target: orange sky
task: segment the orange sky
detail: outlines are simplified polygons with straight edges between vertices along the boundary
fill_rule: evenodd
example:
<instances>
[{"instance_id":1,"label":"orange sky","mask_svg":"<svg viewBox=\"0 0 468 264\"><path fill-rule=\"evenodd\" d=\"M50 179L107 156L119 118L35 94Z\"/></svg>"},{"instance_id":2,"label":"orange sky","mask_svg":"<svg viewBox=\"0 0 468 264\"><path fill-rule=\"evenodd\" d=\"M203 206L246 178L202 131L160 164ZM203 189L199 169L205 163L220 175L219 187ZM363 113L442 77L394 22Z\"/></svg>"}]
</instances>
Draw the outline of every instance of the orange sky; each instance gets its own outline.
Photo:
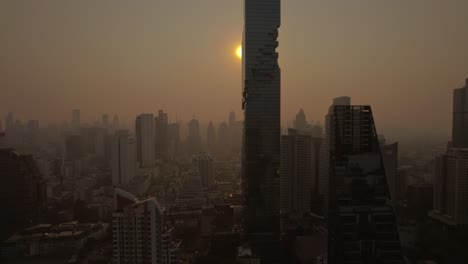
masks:
<instances>
[{"instance_id":1,"label":"orange sky","mask_svg":"<svg viewBox=\"0 0 468 264\"><path fill-rule=\"evenodd\" d=\"M241 84L240 62L235 56L235 47L241 42L242 28L242 0L221 1L217 0L182 1L140 0L87 0L73 1L51 0L2 0L0 4L0 112L2 119L9 110L24 119L40 119L43 123L69 119L73 108L80 108L84 120L94 120L103 113L117 113L125 120L131 120L139 113L164 109L169 112L171 119L187 120L193 116L206 120L220 121L226 119L228 111L235 110L240 116ZM280 65L282 69L282 112L284 125L288 125L293 115L302 107L310 119L322 121L333 96L347 95L353 97L353 104L372 104L379 131L394 135L423 133L430 134L449 134L451 127L451 110L452 90L463 85L468 75L468 1L462 0L312 0L283 1L282 25L280 31Z\"/></svg>"}]
</instances>

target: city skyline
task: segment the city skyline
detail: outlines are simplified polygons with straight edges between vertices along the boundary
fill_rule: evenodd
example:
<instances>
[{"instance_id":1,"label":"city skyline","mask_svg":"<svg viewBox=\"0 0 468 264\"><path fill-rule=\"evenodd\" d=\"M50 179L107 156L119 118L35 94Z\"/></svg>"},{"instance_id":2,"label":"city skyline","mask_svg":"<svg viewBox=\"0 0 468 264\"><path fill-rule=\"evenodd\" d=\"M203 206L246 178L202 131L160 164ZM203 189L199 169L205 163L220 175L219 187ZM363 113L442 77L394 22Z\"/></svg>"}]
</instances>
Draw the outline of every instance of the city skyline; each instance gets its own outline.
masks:
<instances>
[{"instance_id":1,"label":"city skyline","mask_svg":"<svg viewBox=\"0 0 468 264\"><path fill-rule=\"evenodd\" d=\"M5 59L0 64L2 71L0 85L5 92L0 101L0 111L4 116L10 110L23 119L38 119L46 123L67 119L71 108L80 108L83 121L89 120L106 112L115 113L128 123L136 114L164 109L172 114L171 119L189 120L193 115L203 117L203 122L224 120L224 113L233 110L239 114L241 110L238 96L241 66L234 50L241 41L242 23L242 1L221 4L208 0L200 3L186 3L184 8L178 3L163 3L146 0L130 6L123 1L66 3L51 1L24 4L26 1L6 1L0 4L1 20L5 26L0 53ZM350 3L342 1L327 3L319 1L299 1L283 3L283 26L280 31L280 62L283 66L283 126L287 126L290 118L302 107L310 119L322 121L327 106L325 102L336 96L345 95L353 97L355 102L373 105L382 133L396 136L430 131L431 134L449 136L451 98L448 92L455 87L461 87L466 74L468 52L464 48L468 42L464 11L468 5L464 0L444 3L438 1L386 2L361 0ZM223 21L212 24L213 14L223 14ZM176 78L179 72L184 72L184 78ZM165 30L165 25L171 25L172 32ZM416 119L423 120L416 126L412 123ZM48 102L49 108L42 107L42 102ZM213 106L224 111L212 111ZM49 98L61 98L51 102ZM179 12L180 16L170 16Z\"/></svg>"}]
</instances>

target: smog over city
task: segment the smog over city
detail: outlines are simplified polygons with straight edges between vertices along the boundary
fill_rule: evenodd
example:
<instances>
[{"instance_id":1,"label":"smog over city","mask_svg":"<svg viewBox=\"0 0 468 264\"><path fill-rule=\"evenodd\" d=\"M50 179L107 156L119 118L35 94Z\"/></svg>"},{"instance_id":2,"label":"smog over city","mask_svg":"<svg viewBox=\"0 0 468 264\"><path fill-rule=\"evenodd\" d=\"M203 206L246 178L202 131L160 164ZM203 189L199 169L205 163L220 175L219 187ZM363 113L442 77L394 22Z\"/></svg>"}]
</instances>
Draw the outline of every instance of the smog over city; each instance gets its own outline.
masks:
<instances>
[{"instance_id":1,"label":"smog over city","mask_svg":"<svg viewBox=\"0 0 468 264\"><path fill-rule=\"evenodd\" d=\"M468 255L468 135L468 0L353 0L233 0L229 1L95 0L5 0L0 2L0 198L4 203L0 223L0 263L212 263L423 264L465 263Z\"/></svg>"}]
</instances>

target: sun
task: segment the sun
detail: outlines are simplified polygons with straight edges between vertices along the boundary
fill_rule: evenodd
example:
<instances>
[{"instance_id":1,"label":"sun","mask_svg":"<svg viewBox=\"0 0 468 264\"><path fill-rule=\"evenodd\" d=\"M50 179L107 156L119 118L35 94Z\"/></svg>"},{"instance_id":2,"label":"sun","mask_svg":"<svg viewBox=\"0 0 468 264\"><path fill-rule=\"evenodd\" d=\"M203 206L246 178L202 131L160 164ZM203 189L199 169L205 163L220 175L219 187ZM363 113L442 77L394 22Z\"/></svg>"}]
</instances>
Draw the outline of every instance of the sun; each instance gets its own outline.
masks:
<instances>
[{"instance_id":1,"label":"sun","mask_svg":"<svg viewBox=\"0 0 468 264\"><path fill-rule=\"evenodd\" d=\"M240 59L242 59L242 46L241 44L237 46L236 51L236 56Z\"/></svg>"}]
</instances>

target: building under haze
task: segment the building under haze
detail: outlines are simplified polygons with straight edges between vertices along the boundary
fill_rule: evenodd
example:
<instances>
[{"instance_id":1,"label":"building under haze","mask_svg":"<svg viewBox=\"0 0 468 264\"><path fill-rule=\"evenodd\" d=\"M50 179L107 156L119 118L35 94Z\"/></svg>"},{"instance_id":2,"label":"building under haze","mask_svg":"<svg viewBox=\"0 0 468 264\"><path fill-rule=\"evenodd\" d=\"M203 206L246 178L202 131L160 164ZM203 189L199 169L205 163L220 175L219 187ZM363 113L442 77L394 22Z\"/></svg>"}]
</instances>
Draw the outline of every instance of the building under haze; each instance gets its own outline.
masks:
<instances>
[{"instance_id":1,"label":"building under haze","mask_svg":"<svg viewBox=\"0 0 468 264\"><path fill-rule=\"evenodd\" d=\"M454 90L453 99L453 115L452 138L452 146L456 148L468 148L468 79L466 79L465 86Z\"/></svg>"},{"instance_id":2,"label":"building under haze","mask_svg":"<svg viewBox=\"0 0 468 264\"><path fill-rule=\"evenodd\" d=\"M435 162L434 197L434 207L430 214L431 217L449 226L460 228L468 228L468 78L464 88L455 89L453 99L453 119L452 146L448 148L447 152L436 157Z\"/></svg>"},{"instance_id":3,"label":"building under haze","mask_svg":"<svg viewBox=\"0 0 468 264\"><path fill-rule=\"evenodd\" d=\"M144 168L153 168L155 163L155 146L154 142L155 138L155 133L154 118L153 114L141 114L137 116L135 124L135 128L137 144L137 159L139 167Z\"/></svg>"},{"instance_id":4,"label":"building under haze","mask_svg":"<svg viewBox=\"0 0 468 264\"><path fill-rule=\"evenodd\" d=\"M404 263L402 253L393 206L389 205L390 195L376 130L371 107L336 104L330 110L328 117L330 122L328 127L329 139L329 166L328 195L328 264L343 264L360 263L364 264L387 263Z\"/></svg>"},{"instance_id":5,"label":"building under haze","mask_svg":"<svg viewBox=\"0 0 468 264\"><path fill-rule=\"evenodd\" d=\"M281 184L281 216L290 219L296 218L300 219L311 210L311 197L313 185L312 156L312 136L301 134L295 129L289 129L288 135L283 135L281 139L281 164L280 168Z\"/></svg>"},{"instance_id":6,"label":"building under haze","mask_svg":"<svg viewBox=\"0 0 468 264\"><path fill-rule=\"evenodd\" d=\"M167 157L168 153L168 115L163 110L159 110L158 114L155 118L155 152L156 158L163 158Z\"/></svg>"},{"instance_id":7,"label":"building under haze","mask_svg":"<svg viewBox=\"0 0 468 264\"><path fill-rule=\"evenodd\" d=\"M163 212L155 197L144 200L139 200L131 194L116 188L114 197L115 211L113 215L113 263L125 264L128 263L150 263L163 264L168 262L163 261L163 243L164 223Z\"/></svg>"},{"instance_id":8,"label":"building under haze","mask_svg":"<svg viewBox=\"0 0 468 264\"><path fill-rule=\"evenodd\" d=\"M20 155L12 149L0 149L0 198L2 202L2 211L0 219L0 239L4 239L13 233L38 221L41 211L44 207L46 200L46 187L34 160L31 155Z\"/></svg>"},{"instance_id":9,"label":"building under haze","mask_svg":"<svg viewBox=\"0 0 468 264\"><path fill-rule=\"evenodd\" d=\"M192 164L195 169L198 170L199 175L201 179L202 187L204 188L208 188L214 186L215 183L214 178L214 162L213 158L209 155L205 153L200 153L192 157Z\"/></svg>"},{"instance_id":10,"label":"building under haze","mask_svg":"<svg viewBox=\"0 0 468 264\"><path fill-rule=\"evenodd\" d=\"M187 149L188 155L191 156L201 151L202 151L202 139L200 133L200 125L198 120L194 119L193 119L189 121L188 127L189 131L188 132L187 141L186 139Z\"/></svg>"},{"instance_id":11,"label":"building under haze","mask_svg":"<svg viewBox=\"0 0 468 264\"><path fill-rule=\"evenodd\" d=\"M281 130L280 125L280 95L281 85L277 51L278 43L278 30L280 26L280 0L245 0L244 10L243 59L243 74L242 107L244 111L244 126L243 167L243 181L245 204L245 230L249 235L262 234L276 234L279 230L279 205L280 189L279 185L280 141Z\"/></svg>"},{"instance_id":12,"label":"building under haze","mask_svg":"<svg viewBox=\"0 0 468 264\"><path fill-rule=\"evenodd\" d=\"M112 180L112 184L116 186L123 186L129 183L130 180L135 176L136 170L136 152L135 139L131 138L127 130L120 130L116 131L112 139L111 146L111 160Z\"/></svg>"}]
</instances>

